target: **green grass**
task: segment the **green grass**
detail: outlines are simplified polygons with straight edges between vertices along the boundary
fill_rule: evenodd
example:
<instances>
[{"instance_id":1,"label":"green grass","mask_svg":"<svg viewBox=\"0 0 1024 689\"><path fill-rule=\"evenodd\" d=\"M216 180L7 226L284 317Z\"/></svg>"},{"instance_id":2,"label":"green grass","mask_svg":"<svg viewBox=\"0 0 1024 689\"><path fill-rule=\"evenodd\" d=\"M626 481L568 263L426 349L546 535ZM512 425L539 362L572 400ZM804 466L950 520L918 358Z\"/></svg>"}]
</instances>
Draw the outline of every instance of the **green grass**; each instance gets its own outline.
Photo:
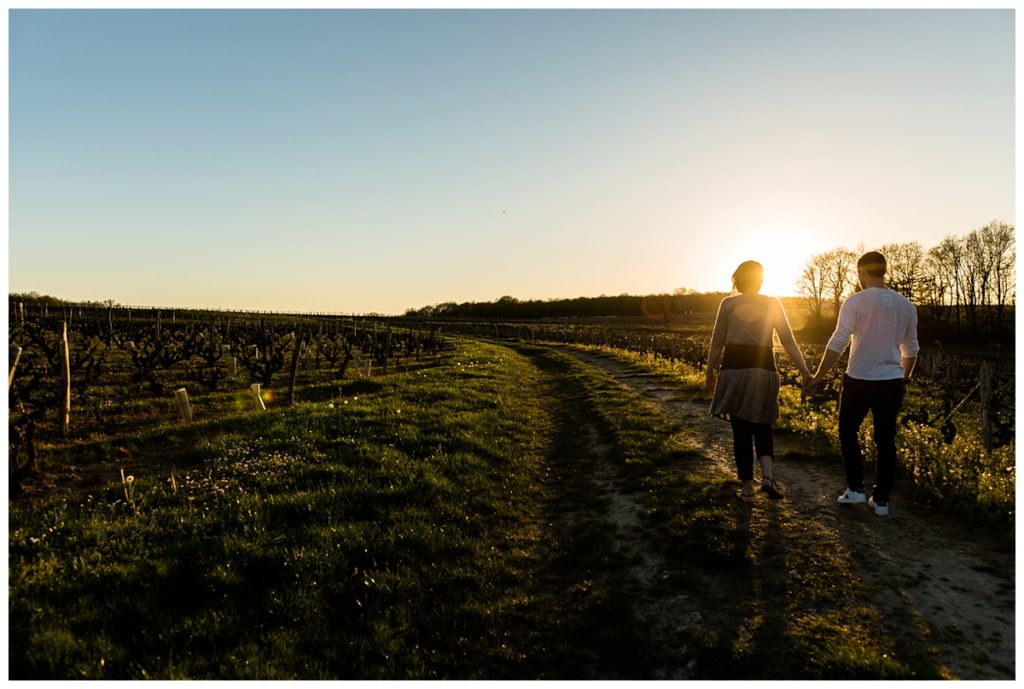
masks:
<instances>
[{"instance_id":1,"label":"green grass","mask_svg":"<svg viewBox=\"0 0 1024 689\"><path fill-rule=\"evenodd\" d=\"M56 492L9 503L9 654L12 679L340 679L653 678L654 668L672 662L690 663L695 678L879 678L932 676L928 664L890 639L877 612L862 604L867 585L854 574L849 556L817 528L778 506L752 512L730 499L733 478L717 470L691 438L658 410L596 370L553 348L461 342L433 366L345 384L345 397L149 430L124 441L135 456L130 486L116 472L92 492ZM617 549L596 459L613 472L617 490L640 496L644 534L674 570L664 595L688 594L706 617L684 646L669 648L636 611L630 559ZM146 465L145 453L158 451L178 461ZM118 438L97 447L123 450Z\"/></svg>"},{"instance_id":2,"label":"green grass","mask_svg":"<svg viewBox=\"0 0 1024 689\"><path fill-rule=\"evenodd\" d=\"M940 429L909 421L900 427L897 438L898 458L897 490L915 499L954 511L1003 539L1008 546L1015 538L1015 443L986 451L981 440L981 420L977 405L968 405L955 418L959 431L951 444L944 443ZM839 457L837 402L802 399L799 388L784 385L780 392L780 417L776 424L777 432L797 434L812 452L819 455ZM704 388L704 372L681 361L670 361L652 354L642 354L614 348L581 346L613 357L638 369L668 377L694 398L710 402L710 396ZM916 383L910 387L904 410L917 409L924 405L934 406L942 397L942 391L934 383ZM870 414L860 433L867 473L874 472L874 444Z\"/></svg>"},{"instance_id":3,"label":"green grass","mask_svg":"<svg viewBox=\"0 0 1024 689\"><path fill-rule=\"evenodd\" d=\"M603 374L564 355L547 352L548 364L565 386L572 383L577 410L570 417L590 416L598 428L604 429L612 460L621 466L624 484L647 495L647 521L671 567L678 587L702 602L700 608L705 617L704 633L691 640L694 679L861 679L935 677L938 672L924 654L905 650L888 631L879 612L863 605L870 588L854 571L856 564L844 547L820 525L808 524L790 509L774 503L767 511L753 511L730 498L736 479L713 465L693 438L650 403L618 386ZM606 652L620 660L608 670L626 677L646 678L667 651L644 639L643 621L632 617L623 598L628 584L619 578L626 563L606 560L590 569L601 574L586 580L587 565L607 551L597 545L609 532L599 521L570 535L567 559L577 563L577 585L569 588L576 597L574 624L562 624L567 643L593 648L596 634L603 634ZM586 466L578 466L568 475L587 495ZM559 617L573 616L574 608L556 610ZM696 380L687 389L697 393Z\"/></svg>"},{"instance_id":4,"label":"green grass","mask_svg":"<svg viewBox=\"0 0 1024 689\"><path fill-rule=\"evenodd\" d=\"M384 378L377 392L354 396L334 408L316 403L232 420L201 450L204 460L171 475L138 477L130 501L119 478L97 494L10 505L10 650L12 678L174 678L479 677L508 667L512 651L504 621L522 604L522 573L536 549L533 524L541 449L535 426L540 413L535 370L504 349L468 344L443 366Z\"/></svg>"}]
</instances>

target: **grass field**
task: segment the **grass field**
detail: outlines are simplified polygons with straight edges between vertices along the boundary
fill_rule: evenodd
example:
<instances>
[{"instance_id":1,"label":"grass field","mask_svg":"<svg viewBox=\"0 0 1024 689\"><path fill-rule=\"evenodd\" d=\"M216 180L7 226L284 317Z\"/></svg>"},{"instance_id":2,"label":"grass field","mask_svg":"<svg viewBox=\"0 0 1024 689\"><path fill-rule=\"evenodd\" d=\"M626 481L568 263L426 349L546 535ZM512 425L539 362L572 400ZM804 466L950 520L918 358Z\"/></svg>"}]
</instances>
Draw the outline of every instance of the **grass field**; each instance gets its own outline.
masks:
<instances>
[{"instance_id":1,"label":"grass field","mask_svg":"<svg viewBox=\"0 0 1024 689\"><path fill-rule=\"evenodd\" d=\"M130 470L122 477L116 462L99 463L109 474L92 488L37 491L9 504L9 598L10 674L12 679L168 679L655 678L655 668L676 661L694 678L918 678L936 676L933 666L880 631L877 615L858 600L865 585L841 554L813 550L805 524L766 524L772 513L752 513L722 499L733 483L676 424L596 370L548 347L462 342L429 365L343 385L343 396L257 412L240 411L186 426L168 424L101 444L107 457L124 457ZM614 472L617 489L641 501L642 528L673 573L663 584L677 595L717 596L704 602L717 610L682 648L667 649L635 611L630 559L616 549L592 463L598 451ZM787 583L795 593L776 606L773 588ZM97 463L95 448L80 459L82 471ZM758 615L753 635L742 632L751 615ZM58 455L62 463L76 461L71 449Z\"/></svg>"}]
</instances>

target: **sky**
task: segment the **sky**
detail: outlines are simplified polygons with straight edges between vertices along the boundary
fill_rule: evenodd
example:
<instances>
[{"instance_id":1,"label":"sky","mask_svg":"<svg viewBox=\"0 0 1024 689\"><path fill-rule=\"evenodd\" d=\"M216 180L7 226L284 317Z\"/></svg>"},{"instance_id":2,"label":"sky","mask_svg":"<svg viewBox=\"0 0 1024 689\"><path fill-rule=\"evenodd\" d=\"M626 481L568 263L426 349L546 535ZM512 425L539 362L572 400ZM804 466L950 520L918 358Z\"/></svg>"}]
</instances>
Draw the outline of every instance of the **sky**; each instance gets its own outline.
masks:
<instances>
[{"instance_id":1,"label":"sky","mask_svg":"<svg viewBox=\"0 0 1024 689\"><path fill-rule=\"evenodd\" d=\"M742 260L757 259L766 267L765 294L791 294L806 259L826 249L917 241L927 248L996 220L1015 224L1014 10L813 10L581 9L70 10L14 9L9 13L9 290L120 304L342 313L394 313L442 302L491 301L505 295L528 299L731 289L730 274Z\"/></svg>"}]
</instances>

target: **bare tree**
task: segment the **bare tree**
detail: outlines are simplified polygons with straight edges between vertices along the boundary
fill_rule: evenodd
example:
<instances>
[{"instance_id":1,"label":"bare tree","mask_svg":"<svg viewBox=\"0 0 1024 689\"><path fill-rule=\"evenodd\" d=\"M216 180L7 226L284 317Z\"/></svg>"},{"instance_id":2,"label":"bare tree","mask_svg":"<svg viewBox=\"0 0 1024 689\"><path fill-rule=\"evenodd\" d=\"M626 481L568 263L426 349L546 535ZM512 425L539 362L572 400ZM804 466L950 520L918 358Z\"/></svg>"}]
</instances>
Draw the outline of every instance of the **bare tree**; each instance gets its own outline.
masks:
<instances>
[{"instance_id":1,"label":"bare tree","mask_svg":"<svg viewBox=\"0 0 1024 689\"><path fill-rule=\"evenodd\" d=\"M989 278L993 268L990 264L985 245L984 237L979 230L973 230L964 238L964 261L962 275L962 287L964 291L967 317L967 327L972 328L978 327L978 320L977 315L980 307L985 305Z\"/></svg>"},{"instance_id":2,"label":"bare tree","mask_svg":"<svg viewBox=\"0 0 1024 689\"><path fill-rule=\"evenodd\" d=\"M989 285L993 293L996 307L996 327L1002 327L1004 318L1004 309L1015 289L1015 246L1014 227L999 221L993 221L981 231L992 272Z\"/></svg>"},{"instance_id":3,"label":"bare tree","mask_svg":"<svg viewBox=\"0 0 1024 689\"><path fill-rule=\"evenodd\" d=\"M939 323L947 321L952 309L947 307L952 305L955 296L957 309L959 306L959 294L957 290L955 277L953 269L956 264L953 258L954 252L951 245L956 245L956 239L948 236L943 242L929 250L925 258L921 287L925 301L934 320Z\"/></svg>"},{"instance_id":4,"label":"bare tree","mask_svg":"<svg viewBox=\"0 0 1024 689\"><path fill-rule=\"evenodd\" d=\"M914 301L920 283L924 276L925 252L919 242L913 242L887 244L882 246L881 252L886 258L887 264L888 286L903 295Z\"/></svg>"},{"instance_id":5,"label":"bare tree","mask_svg":"<svg viewBox=\"0 0 1024 689\"><path fill-rule=\"evenodd\" d=\"M841 247L818 255L824 279L825 294L831 295L835 315L837 318L843 300L856 284L856 273L855 268L857 256L852 250Z\"/></svg>"},{"instance_id":6,"label":"bare tree","mask_svg":"<svg viewBox=\"0 0 1024 689\"><path fill-rule=\"evenodd\" d=\"M822 314L826 291L826 263L824 258L828 253L813 255L805 265L800 278L797 283L798 295L805 300L815 324L820 324L822 320Z\"/></svg>"},{"instance_id":7,"label":"bare tree","mask_svg":"<svg viewBox=\"0 0 1024 689\"><path fill-rule=\"evenodd\" d=\"M964 240L952 235L947 235L936 249L936 258L938 262L938 269L942 271L952 293L947 302L953 306L957 330L961 327L962 310L966 299L965 288L967 281L965 275L966 257L966 249Z\"/></svg>"}]
</instances>

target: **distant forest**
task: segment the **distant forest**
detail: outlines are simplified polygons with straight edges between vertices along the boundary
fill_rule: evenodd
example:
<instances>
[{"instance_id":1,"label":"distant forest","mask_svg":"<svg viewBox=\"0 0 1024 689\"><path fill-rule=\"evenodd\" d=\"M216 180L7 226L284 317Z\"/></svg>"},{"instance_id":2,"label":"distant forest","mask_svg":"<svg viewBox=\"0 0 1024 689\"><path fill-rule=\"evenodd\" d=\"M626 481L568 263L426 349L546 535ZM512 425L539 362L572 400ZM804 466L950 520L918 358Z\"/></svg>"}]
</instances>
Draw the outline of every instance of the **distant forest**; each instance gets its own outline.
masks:
<instances>
[{"instance_id":1,"label":"distant forest","mask_svg":"<svg viewBox=\"0 0 1024 689\"><path fill-rule=\"evenodd\" d=\"M1013 226L994 220L987 225L962 236L949 235L937 246L927 249L917 242L893 243L879 247L888 260L887 284L917 303L921 336L945 340L1012 343L1015 335L1015 234ZM508 295L491 302L444 303L406 311L406 317L443 320L531 320L601 318L644 318L667 323L691 314L715 314L725 292L698 293L682 287L671 294L606 296L543 300L521 300ZM856 260L862 251L839 247L808 258L798 284L798 296L780 298L795 326L821 334L832 330L840 307L845 298L857 290Z\"/></svg>"},{"instance_id":2,"label":"distant forest","mask_svg":"<svg viewBox=\"0 0 1024 689\"><path fill-rule=\"evenodd\" d=\"M726 293L697 293L678 289L675 294L601 296L540 300L520 300L511 296L505 296L492 302L444 303L419 309L411 309L406 312L406 317L433 319L448 319L491 320L495 319L528 320L610 317L646 317L653 320L665 320L667 316L692 313L716 313L719 304Z\"/></svg>"}]
</instances>

